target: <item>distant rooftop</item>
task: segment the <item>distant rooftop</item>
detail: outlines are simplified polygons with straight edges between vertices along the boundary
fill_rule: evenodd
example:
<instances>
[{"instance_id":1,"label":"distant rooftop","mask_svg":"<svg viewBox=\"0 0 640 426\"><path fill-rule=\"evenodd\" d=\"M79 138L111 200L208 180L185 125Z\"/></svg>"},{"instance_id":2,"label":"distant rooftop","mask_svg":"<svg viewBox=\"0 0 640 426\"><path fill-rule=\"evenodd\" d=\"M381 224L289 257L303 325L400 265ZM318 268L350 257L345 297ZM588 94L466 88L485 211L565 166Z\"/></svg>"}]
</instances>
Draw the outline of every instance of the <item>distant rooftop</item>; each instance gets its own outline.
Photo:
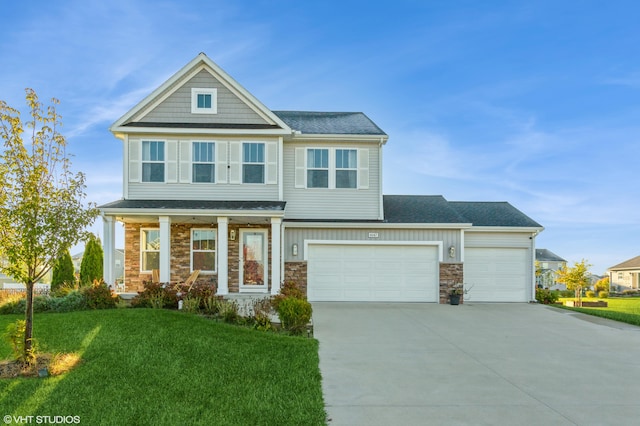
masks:
<instances>
[{"instance_id":1,"label":"distant rooftop","mask_svg":"<svg viewBox=\"0 0 640 426\"><path fill-rule=\"evenodd\" d=\"M636 256L636 257L630 259L614 266L608 268L609 270L630 269L640 269L640 256Z\"/></svg>"},{"instance_id":2,"label":"distant rooftop","mask_svg":"<svg viewBox=\"0 0 640 426\"><path fill-rule=\"evenodd\" d=\"M536 261L566 262L566 260L547 249L535 249Z\"/></svg>"}]
</instances>

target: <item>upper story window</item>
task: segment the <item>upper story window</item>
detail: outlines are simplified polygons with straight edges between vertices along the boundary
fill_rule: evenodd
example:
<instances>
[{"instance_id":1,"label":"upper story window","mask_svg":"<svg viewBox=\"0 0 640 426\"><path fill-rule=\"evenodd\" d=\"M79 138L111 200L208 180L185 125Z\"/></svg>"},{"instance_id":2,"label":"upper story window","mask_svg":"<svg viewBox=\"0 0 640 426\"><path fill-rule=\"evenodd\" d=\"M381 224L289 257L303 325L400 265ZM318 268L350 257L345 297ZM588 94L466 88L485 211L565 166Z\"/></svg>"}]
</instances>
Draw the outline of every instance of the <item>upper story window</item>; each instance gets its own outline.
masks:
<instances>
[{"instance_id":1,"label":"upper story window","mask_svg":"<svg viewBox=\"0 0 640 426\"><path fill-rule=\"evenodd\" d=\"M265 183L265 157L264 153L265 143L245 143L243 145L242 180L243 183Z\"/></svg>"},{"instance_id":2,"label":"upper story window","mask_svg":"<svg viewBox=\"0 0 640 426\"><path fill-rule=\"evenodd\" d=\"M357 150L353 149L336 149L336 188L357 188L357 175L358 171L357 162Z\"/></svg>"},{"instance_id":3,"label":"upper story window","mask_svg":"<svg viewBox=\"0 0 640 426\"><path fill-rule=\"evenodd\" d=\"M142 141L142 182L165 182L165 165L164 142L160 141Z\"/></svg>"},{"instance_id":4,"label":"upper story window","mask_svg":"<svg viewBox=\"0 0 640 426\"><path fill-rule=\"evenodd\" d=\"M191 88L191 113L202 114L217 114L217 89L213 88Z\"/></svg>"},{"instance_id":5,"label":"upper story window","mask_svg":"<svg viewBox=\"0 0 640 426\"><path fill-rule=\"evenodd\" d=\"M198 270L202 272L215 272L216 244L216 231L213 229L191 229L191 271Z\"/></svg>"},{"instance_id":6,"label":"upper story window","mask_svg":"<svg viewBox=\"0 0 640 426\"><path fill-rule=\"evenodd\" d=\"M329 188L329 149L307 149L307 187L312 188Z\"/></svg>"},{"instance_id":7,"label":"upper story window","mask_svg":"<svg viewBox=\"0 0 640 426\"><path fill-rule=\"evenodd\" d=\"M141 242L140 246L141 258L140 270L144 272L150 272L155 269L159 269L160 235L159 229L141 229Z\"/></svg>"},{"instance_id":8,"label":"upper story window","mask_svg":"<svg viewBox=\"0 0 640 426\"><path fill-rule=\"evenodd\" d=\"M193 142L192 147L192 176L193 182L204 183L215 183L215 143L211 142Z\"/></svg>"}]
</instances>

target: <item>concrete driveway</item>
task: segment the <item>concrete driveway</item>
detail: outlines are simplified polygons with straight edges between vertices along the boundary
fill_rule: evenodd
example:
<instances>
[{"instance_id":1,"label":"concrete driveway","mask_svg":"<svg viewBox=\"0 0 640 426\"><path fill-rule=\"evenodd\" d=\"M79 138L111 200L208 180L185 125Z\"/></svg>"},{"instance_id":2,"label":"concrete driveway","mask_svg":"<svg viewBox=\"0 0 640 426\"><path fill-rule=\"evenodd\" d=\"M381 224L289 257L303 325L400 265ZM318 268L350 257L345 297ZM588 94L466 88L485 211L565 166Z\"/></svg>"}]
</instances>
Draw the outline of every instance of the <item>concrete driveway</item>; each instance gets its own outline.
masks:
<instances>
[{"instance_id":1,"label":"concrete driveway","mask_svg":"<svg viewBox=\"0 0 640 426\"><path fill-rule=\"evenodd\" d=\"M634 425L640 423L640 328L538 305L526 304L467 304L459 306L429 304L313 303L314 333L320 344L320 367L323 378L323 391L330 425Z\"/></svg>"}]
</instances>

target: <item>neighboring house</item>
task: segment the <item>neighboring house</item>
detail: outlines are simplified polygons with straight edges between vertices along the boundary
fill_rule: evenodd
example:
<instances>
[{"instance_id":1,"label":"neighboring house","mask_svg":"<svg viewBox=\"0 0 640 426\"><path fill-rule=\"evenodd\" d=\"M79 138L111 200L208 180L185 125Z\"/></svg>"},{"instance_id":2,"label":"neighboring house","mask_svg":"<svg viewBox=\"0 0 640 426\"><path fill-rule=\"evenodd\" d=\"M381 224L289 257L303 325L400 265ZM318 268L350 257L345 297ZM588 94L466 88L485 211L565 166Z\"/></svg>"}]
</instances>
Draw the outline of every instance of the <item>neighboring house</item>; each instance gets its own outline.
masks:
<instances>
[{"instance_id":1,"label":"neighboring house","mask_svg":"<svg viewBox=\"0 0 640 426\"><path fill-rule=\"evenodd\" d=\"M635 290L640 289L640 256L637 256L626 261L611 267L607 270L610 280L610 287L612 291Z\"/></svg>"},{"instance_id":2,"label":"neighboring house","mask_svg":"<svg viewBox=\"0 0 640 426\"><path fill-rule=\"evenodd\" d=\"M310 301L399 301L446 302L450 286L464 282L469 291L466 300L527 302L534 299L534 261L535 237L544 227L506 202L449 202L441 196L382 195L383 148L389 137L362 112L271 111L205 55L200 54L113 124L110 130L123 144L123 199L100 206L104 224L105 281L115 283L115 221L125 224L125 283L128 291L140 290L156 269L162 282L183 281L195 270L200 270L199 281L216 284L218 294L243 293L278 293L283 281L295 280L304 288Z\"/></svg>"},{"instance_id":3,"label":"neighboring house","mask_svg":"<svg viewBox=\"0 0 640 426\"><path fill-rule=\"evenodd\" d=\"M556 271L557 271L566 266L567 261L554 253L547 249L536 249L535 252L536 260L539 266L539 271L536 277L536 283L539 287L546 288L564 290L566 289L566 285L556 281Z\"/></svg>"},{"instance_id":4,"label":"neighboring house","mask_svg":"<svg viewBox=\"0 0 640 426\"><path fill-rule=\"evenodd\" d=\"M115 249L114 254L114 268L113 272L116 282L121 282L124 278L124 249ZM72 256L72 260L76 276L79 277L83 255L84 255L84 251Z\"/></svg>"}]
</instances>

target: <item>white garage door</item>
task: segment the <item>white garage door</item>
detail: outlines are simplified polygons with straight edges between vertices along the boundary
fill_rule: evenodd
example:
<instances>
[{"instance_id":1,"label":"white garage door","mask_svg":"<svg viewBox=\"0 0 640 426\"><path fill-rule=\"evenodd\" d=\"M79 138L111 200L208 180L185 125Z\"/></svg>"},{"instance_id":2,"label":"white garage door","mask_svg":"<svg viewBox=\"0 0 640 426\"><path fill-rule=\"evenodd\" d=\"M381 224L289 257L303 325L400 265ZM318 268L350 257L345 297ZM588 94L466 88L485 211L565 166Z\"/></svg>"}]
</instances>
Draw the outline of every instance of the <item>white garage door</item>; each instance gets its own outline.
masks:
<instances>
[{"instance_id":1,"label":"white garage door","mask_svg":"<svg viewBox=\"0 0 640 426\"><path fill-rule=\"evenodd\" d=\"M470 289L464 299L470 302L528 302L531 298L531 290L529 284L531 280L528 269L529 261L529 250L522 248L465 248L464 275L465 287Z\"/></svg>"},{"instance_id":2,"label":"white garage door","mask_svg":"<svg viewBox=\"0 0 640 426\"><path fill-rule=\"evenodd\" d=\"M437 302L438 298L438 246L398 245L346 245L310 244L308 248L308 286L307 293L309 301L386 301L409 302Z\"/></svg>"}]
</instances>

